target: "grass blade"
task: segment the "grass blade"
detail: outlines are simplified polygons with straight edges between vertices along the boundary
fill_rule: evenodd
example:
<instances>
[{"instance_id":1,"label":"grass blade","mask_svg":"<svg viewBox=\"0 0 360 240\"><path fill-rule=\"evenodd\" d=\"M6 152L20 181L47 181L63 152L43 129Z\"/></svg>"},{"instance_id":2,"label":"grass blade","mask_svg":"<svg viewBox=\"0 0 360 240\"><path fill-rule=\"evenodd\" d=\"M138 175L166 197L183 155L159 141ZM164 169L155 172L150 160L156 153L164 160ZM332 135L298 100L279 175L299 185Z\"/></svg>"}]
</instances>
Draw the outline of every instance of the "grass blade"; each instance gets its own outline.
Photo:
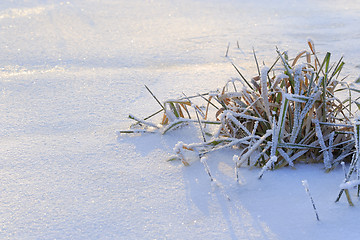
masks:
<instances>
[{"instance_id":1,"label":"grass blade","mask_svg":"<svg viewBox=\"0 0 360 240\"><path fill-rule=\"evenodd\" d=\"M243 81L248 85L250 89L254 90L254 89L244 77L239 70L234 64L235 63L231 63L238 73Z\"/></svg>"},{"instance_id":2,"label":"grass blade","mask_svg":"<svg viewBox=\"0 0 360 240\"><path fill-rule=\"evenodd\" d=\"M260 70L258 62L255 51L254 46L253 49L253 54L257 68L258 74L260 77Z\"/></svg>"},{"instance_id":3,"label":"grass blade","mask_svg":"<svg viewBox=\"0 0 360 240\"><path fill-rule=\"evenodd\" d=\"M144 85L145 87L153 97L155 99L165 112L166 112L165 108L164 107L161 103L151 91L146 85Z\"/></svg>"}]
</instances>

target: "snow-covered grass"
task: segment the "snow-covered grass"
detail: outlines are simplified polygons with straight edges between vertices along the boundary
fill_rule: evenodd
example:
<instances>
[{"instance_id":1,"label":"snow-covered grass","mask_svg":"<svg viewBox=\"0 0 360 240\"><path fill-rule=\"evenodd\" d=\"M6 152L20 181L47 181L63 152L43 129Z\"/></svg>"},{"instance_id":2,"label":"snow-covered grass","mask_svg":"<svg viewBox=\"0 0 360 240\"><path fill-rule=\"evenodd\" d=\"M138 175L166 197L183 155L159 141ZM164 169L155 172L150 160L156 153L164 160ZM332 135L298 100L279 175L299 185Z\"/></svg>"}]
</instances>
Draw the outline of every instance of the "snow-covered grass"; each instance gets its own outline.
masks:
<instances>
[{"instance_id":1,"label":"snow-covered grass","mask_svg":"<svg viewBox=\"0 0 360 240\"><path fill-rule=\"evenodd\" d=\"M157 104L144 87L144 83L163 101L182 91L189 96L220 87L237 74L229 60L233 61L245 75L256 72L251 47L255 47L259 61L272 62L275 45L291 52L304 48L304 41L310 36L316 43L320 53L330 50L339 54L344 53L347 64L345 73L357 77L359 48L358 44L359 6L357 1L288 1L257 1L213 0L183 1L161 0L148 1L90 0L51 1L47 0L5 0L0 2L0 64L0 97L1 213L0 238L5 239L334 239L358 237L357 225L359 200L352 196L355 207L349 207L345 197L334 203L344 177L342 168L325 174L321 165L299 165L296 170L285 168L267 174L265 179L257 180L257 172L246 168L239 168L239 185L234 178L233 152L226 150L210 156L206 161L216 184L211 183L202 163L198 161L188 168L177 162L165 162L176 143L180 141L187 143L202 141L197 127L188 127L164 135L122 136L118 139L115 132L128 127L133 122L127 118L129 113L151 113L158 110ZM302 185L302 180L307 180L321 220L317 222L310 202ZM230 41L228 58L223 57ZM240 49L235 45L239 40Z\"/></svg>"},{"instance_id":2,"label":"snow-covered grass","mask_svg":"<svg viewBox=\"0 0 360 240\"><path fill-rule=\"evenodd\" d=\"M161 108L156 112L142 119L130 114L129 118L136 121L129 130L120 131L120 134L127 133L158 133L165 134L169 131L185 124L197 122L203 139L203 143L187 145L182 143L177 144L175 151L179 160L185 165L189 165L183 151L194 151L200 157L213 151L235 146L240 149L241 153L236 165L239 167L259 151L258 157L252 157L252 165L263 167L260 178L266 170L275 166L294 166L294 162L323 162L326 170L330 170L346 159L350 162L351 156L355 154L356 125L353 119L357 112L358 98L352 95L360 91L344 81L347 77L339 77L345 63L342 58L336 62L330 63L331 53L327 53L322 61L320 61L313 42L309 39L310 52L302 51L290 61L287 52L280 53L277 49L279 55L270 68L263 66L261 71L254 51L254 57L258 72L251 80L244 77L237 67L232 64L241 77L230 81L221 89L189 97L183 93L184 97L168 100L162 103L145 84L145 87ZM163 114L161 125L147 121L158 114ZM215 133L205 132L207 125L220 125ZM194 98L202 99L205 106L197 105L192 102ZM339 100L339 91L341 95L348 94L343 100ZM304 62L298 63L301 57L305 58ZM353 165L357 165L357 156ZM216 112L210 114L211 109ZM204 136L210 135L211 139Z\"/></svg>"}]
</instances>

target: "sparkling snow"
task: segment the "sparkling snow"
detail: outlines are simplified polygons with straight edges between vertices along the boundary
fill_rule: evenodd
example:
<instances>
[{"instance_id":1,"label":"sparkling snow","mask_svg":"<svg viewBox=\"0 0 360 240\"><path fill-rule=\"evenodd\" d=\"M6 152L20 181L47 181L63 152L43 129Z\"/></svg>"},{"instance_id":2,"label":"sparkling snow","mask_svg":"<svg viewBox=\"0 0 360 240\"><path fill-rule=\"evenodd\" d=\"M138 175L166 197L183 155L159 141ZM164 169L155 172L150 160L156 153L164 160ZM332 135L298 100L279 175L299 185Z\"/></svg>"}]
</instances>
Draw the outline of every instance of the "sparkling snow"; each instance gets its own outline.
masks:
<instances>
[{"instance_id":1,"label":"sparkling snow","mask_svg":"<svg viewBox=\"0 0 360 240\"><path fill-rule=\"evenodd\" d=\"M334 59L345 56L345 74L350 74L349 81L359 76L360 32L360 4L355 0L275 1L211 0L85 0L54 1L50 0L2 0L0 4L0 188L0 239L287 239L357 239L360 235L358 225L360 202L351 190L354 207L349 207L344 196L339 203L334 203L344 176L340 168L326 174L322 165L296 165L297 171L289 168L267 172L261 180L256 179L259 169L239 168L239 184L234 173L233 150L225 150L209 155L206 162L218 186L212 186L202 163L196 160L190 167L184 167L179 161L167 162L178 140L187 143L201 141L201 134L196 124L161 135L116 135L116 131L126 129L133 122L127 118L129 114L145 117L158 110L158 105L144 87L145 83L161 101L180 96L182 92L190 95L215 90L237 75L230 61L234 62L246 77L251 77L257 72L252 53L254 46L260 63L270 64L277 55L275 46L294 55L306 47L307 38L312 38L319 53L333 52ZM313 210L302 185L302 179L307 179L321 219L318 223L313 215ZM230 42L228 58L223 57Z\"/></svg>"}]
</instances>

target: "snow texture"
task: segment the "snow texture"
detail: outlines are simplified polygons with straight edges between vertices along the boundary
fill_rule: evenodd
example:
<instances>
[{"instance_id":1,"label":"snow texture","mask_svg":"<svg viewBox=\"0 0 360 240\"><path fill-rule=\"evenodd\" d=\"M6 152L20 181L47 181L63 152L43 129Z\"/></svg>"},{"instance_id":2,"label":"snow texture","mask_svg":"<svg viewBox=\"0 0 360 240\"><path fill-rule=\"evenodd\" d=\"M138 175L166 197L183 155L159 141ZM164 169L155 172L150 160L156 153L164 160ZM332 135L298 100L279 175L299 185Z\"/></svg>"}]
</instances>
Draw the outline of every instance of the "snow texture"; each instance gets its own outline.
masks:
<instances>
[{"instance_id":1,"label":"snow texture","mask_svg":"<svg viewBox=\"0 0 360 240\"><path fill-rule=\"evenodd\" d=\"M265 179L257 180L257 171L243 167L238 169L239 183L235 181L232 157L237 151L225 149L209 155L207 163L213 177L223 184L214 191L199 159L187 168L179 161L167 162L176 143L202 142L199 128L194 124L164 134L116 135L116 131L127 129L134 121L128 118L130 113L142 119L159 110L160 106L145 88L145 83L160 101L179 96L182 91L189 96L221 88L231 77L238 77L230 61L235 63L246 78L251 79L257 72L251 47L255 48L259 62L269 65L276 57L275 46L289 51L290 57L306 47L306 38L312 38L320 55L332 51L335 59L344 54L346 63L343 74L350 80L358 76L360 8L358 1L348 0L280 1L206 0L86 0L1 0L0 5L0 157L1 190L0 203L0 239L224 239L291 239L358 239L359 201L352 197L356 206L350 209L345 198L334 204L344 174L339 168L325 175L322 165L297 165L297 171L287 168L267 172ZM308 180L322 220L319 225L314 218L311 207L300 183L303 178ZM162 120L160 114L146 121L158 123ZM229 42L228 58L224 57Z\"/></svg>"}]
</instances>

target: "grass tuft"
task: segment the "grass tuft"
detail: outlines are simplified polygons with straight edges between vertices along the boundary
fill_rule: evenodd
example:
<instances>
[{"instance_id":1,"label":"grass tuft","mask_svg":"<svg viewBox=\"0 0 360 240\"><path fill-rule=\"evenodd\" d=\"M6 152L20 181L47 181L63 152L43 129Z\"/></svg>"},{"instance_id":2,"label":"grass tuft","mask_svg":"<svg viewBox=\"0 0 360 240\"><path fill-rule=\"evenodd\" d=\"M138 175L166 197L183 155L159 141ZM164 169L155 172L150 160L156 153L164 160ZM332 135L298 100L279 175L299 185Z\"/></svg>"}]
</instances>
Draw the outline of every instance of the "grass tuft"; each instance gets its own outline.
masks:
<instances>
[{"instance_id":1,"label":"grass tuft","mask_svg":"<svg viewBox=\"0 0 360 240\"><path fill-rule=\"evenodd\" d=\"M158 113L163 112L163 118L161 125L151 124L144 119L136 118L132 115L129 116L140 124L135 125L151 132L158 131L164 133L183 125L195 122L199 124L204 142L189 144L180 143L176 147L177 159L181 160L185 165L189 165L185 151L193 151L199 154L199 160L205 155L224 148L233 148L240 153L236 158L236 168L246 163L261 168L259 179L268 170L296 164L300 162L311 163L323 163L326 171L332 170L342 162L350 162L350 168L344 182L350 181L351 172L357 172L358 179L360 179L358 158L360 149L359 139L360 129L358 121L353 121L352 105L360 109L359 98L355 98L351 93L360 91L339 78L344 65L342 56L336 63L331 63L331 53L327 52L322 60L317 54L314 43L308 39L309 50L300 51L291 61L286 51L282 52L277 49L278 57L270 67L259 67L258 61L254 48L253 53L258 73L250 81L246 79L235 65L231 63L239 75L240 79L228 81L222 89L217 91L189 97L166 101L162 105L149 89L145 86L162 108ZM206 127L210 124L218 124L217 130L211 134L207 132ZM197 98L207 106L202 108L189 99ZM337 201L341 198L342 191L346 193L349 203L352 204L347 189L343 189L339 194ZM344 101L335 95L339 93L348 96ZM213 112L213 117L209 120L209 114ZM230 43L225 53L227 57Z\"/></svg>"}]
</instances>

